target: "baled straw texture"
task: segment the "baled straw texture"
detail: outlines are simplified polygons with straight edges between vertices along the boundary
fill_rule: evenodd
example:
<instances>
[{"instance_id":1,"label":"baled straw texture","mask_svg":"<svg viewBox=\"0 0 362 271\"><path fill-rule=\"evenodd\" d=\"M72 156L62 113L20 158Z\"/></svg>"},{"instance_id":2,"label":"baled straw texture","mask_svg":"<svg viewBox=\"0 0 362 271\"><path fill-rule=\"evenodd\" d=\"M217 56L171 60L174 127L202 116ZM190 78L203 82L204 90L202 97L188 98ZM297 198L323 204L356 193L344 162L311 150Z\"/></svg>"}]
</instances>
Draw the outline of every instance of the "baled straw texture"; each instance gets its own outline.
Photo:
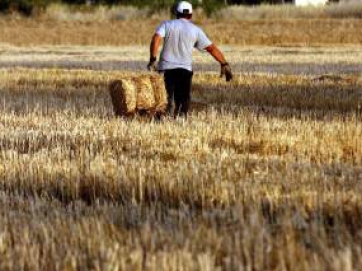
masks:
<instances>
[{"instance_id":1,"label":"baled straw texture","mask_svg":"<svg viewBox=\"0 0 362 271\"><path fill-rule=\"evenodd\" d=\"M135 85L131 79L124 79L120 80L116 80L111 83L109 88L112 102L114 111L117 116L121 116L133 114L136 110L137 100L137 95Z\"/></svg>"},{"instance_id":2,"label":"baled straw texture","mask_svg":"<svg viewBox=\"0 0 362 271\"><path fill-rule=\"evenodd\" d=\"M165 87L164 80L163 82L163 77L159 75L151 75L150 78L151 83L153 87L154 93L155 104L156 104L155 112L159 113L163 113L166 111L167 105L167 93Z\"/></svg>"},{"instance_id":3,"label":"baled straw texture","mask_svg":"<svg viewBox=\"0 0 362 271\"><path fill-rule=\"evenodd\" d=\"M163 80L163 77L159 75L151 75L147 76L143 75L144 76L135 77L113 81L110 85L109 89L115 114L118 116L128 116L138 112L146 113L152 115L156 113L165 113L167 106L167 94Z\"/></svg>"},{"instance_id":4,"label":"baled straw texture","mask_svg":"<svg viewBox=\"0 0 362 271\"><path fill-rule=\"evenodd\" d=\"M141 76L139 77L135 77L134 80L136 86L137 94L137 110L152 111L153 111L156 105L155 102L154 91L149 77L147 76Z\"/></svg>"}]
</instances>

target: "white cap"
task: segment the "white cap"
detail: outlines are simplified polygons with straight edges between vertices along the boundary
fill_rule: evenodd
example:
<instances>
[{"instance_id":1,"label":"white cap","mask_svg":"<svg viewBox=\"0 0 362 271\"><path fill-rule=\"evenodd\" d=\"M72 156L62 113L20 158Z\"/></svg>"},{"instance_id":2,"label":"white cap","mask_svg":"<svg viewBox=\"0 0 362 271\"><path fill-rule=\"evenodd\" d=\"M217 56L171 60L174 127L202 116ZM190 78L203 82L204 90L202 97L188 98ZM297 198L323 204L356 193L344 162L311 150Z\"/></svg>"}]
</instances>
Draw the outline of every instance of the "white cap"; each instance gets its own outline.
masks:
<instances>
[{"instance_id":1,"label":"white cap","mask_svg":"<svg viewBox=\"0 0 362 271\"><path fill-rule=\"evenodd\" d=\"M192 4L186 1L183 1L179 2L176 9L177 13L184 14L192 14Z\"/></svg>"}]
</instances>

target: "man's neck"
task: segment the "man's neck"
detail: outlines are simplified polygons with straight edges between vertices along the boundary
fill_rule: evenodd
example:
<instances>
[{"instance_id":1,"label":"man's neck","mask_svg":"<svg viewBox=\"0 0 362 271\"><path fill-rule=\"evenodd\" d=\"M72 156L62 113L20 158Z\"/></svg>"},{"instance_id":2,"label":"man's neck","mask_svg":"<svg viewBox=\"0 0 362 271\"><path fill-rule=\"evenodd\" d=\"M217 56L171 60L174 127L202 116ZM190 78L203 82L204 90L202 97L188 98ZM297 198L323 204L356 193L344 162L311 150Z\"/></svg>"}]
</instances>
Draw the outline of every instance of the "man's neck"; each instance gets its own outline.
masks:
<instances>
[{"instance_id":1,"label":"man's neck","mask_svg":"<svg viewBox=\"0 0 362 271\"><path fill-rule=\"evenodd\" d=\"M177 20L183 20L187 22L191 22L191 19L183 18L177 18Z\"/></svg>"}]
</instances>

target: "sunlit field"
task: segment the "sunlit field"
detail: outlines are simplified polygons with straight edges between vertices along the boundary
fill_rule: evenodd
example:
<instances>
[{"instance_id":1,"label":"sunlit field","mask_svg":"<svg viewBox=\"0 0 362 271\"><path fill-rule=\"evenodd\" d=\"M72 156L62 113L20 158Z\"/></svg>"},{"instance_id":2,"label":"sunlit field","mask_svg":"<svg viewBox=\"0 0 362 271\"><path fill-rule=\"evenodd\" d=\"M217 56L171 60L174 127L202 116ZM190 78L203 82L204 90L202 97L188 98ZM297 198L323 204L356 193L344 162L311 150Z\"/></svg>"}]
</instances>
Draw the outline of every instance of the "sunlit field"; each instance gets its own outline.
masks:
<instances>
[{"instance_id":1,"label":"sunlit field","mask_svg":"<svg viewBox=\"0 0 362 271\"><path fill-rule=\"evenodd\" d=\"M261 18L244 20L243 14L237 16L225 14L211 19L199 19L195 15L195 22L202 27L212 40L217 44L241 46L249 45L258 46L321 46L326 45L333 46L362 45L362 20L353 18L338 19L328 18L322 19L318 18L306 19L300 18L294 19L292 15L288 18L278 17L267 20ZM106 46L146 45L156 27L164 18L138 18L127 20L101 20L91 18L86 20L73 20L69 19L59 20L53 18L24 19L0 18L0 43L20 46L51 45L83 45Z\"/></svg>"},{"instance_id":2,"label":"sunlit field","mask_svg":"<svg viewBox=\"0 0 362 271\"><path fill-rule=\"evenodd\" d=\"M361 72L362 49L358 44L335 47L277 47L230 45L222 47L236 74L231 84L219 79L217 64L208 55L196 53L191 112L187 119L165 118L162 122L138 116L133 119L115 118L107 86L114 79L144 75L148 57L148 49L145 45L117 47L101 44L50 46L27 42L24 48L2 43L0 50L0 270L309 270L360 270L362 265L362 82Z\"/></svg>"}]
</instances>

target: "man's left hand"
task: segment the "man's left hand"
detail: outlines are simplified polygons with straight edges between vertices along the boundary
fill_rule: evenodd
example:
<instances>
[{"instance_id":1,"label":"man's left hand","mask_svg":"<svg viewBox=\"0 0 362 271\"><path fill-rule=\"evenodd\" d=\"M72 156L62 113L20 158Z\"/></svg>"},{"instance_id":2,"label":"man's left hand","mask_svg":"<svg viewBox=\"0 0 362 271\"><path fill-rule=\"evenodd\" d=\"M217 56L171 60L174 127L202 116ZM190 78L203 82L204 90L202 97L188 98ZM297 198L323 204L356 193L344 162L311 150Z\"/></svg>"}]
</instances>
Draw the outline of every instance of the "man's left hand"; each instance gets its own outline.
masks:
<instances>
[{"instance_id":1,"label":"man's left hand","mask_svg":"<svg viewBox=\"0 0 362 271\"><path fill-rule=\"evenodd\" d=\"M225 77L227 82L231 81L233 77L233 76L230 65L227 63L223 63L225 64L221 64L221 73L220 77L226 76Z\"/></svg>"}]
</instances>

